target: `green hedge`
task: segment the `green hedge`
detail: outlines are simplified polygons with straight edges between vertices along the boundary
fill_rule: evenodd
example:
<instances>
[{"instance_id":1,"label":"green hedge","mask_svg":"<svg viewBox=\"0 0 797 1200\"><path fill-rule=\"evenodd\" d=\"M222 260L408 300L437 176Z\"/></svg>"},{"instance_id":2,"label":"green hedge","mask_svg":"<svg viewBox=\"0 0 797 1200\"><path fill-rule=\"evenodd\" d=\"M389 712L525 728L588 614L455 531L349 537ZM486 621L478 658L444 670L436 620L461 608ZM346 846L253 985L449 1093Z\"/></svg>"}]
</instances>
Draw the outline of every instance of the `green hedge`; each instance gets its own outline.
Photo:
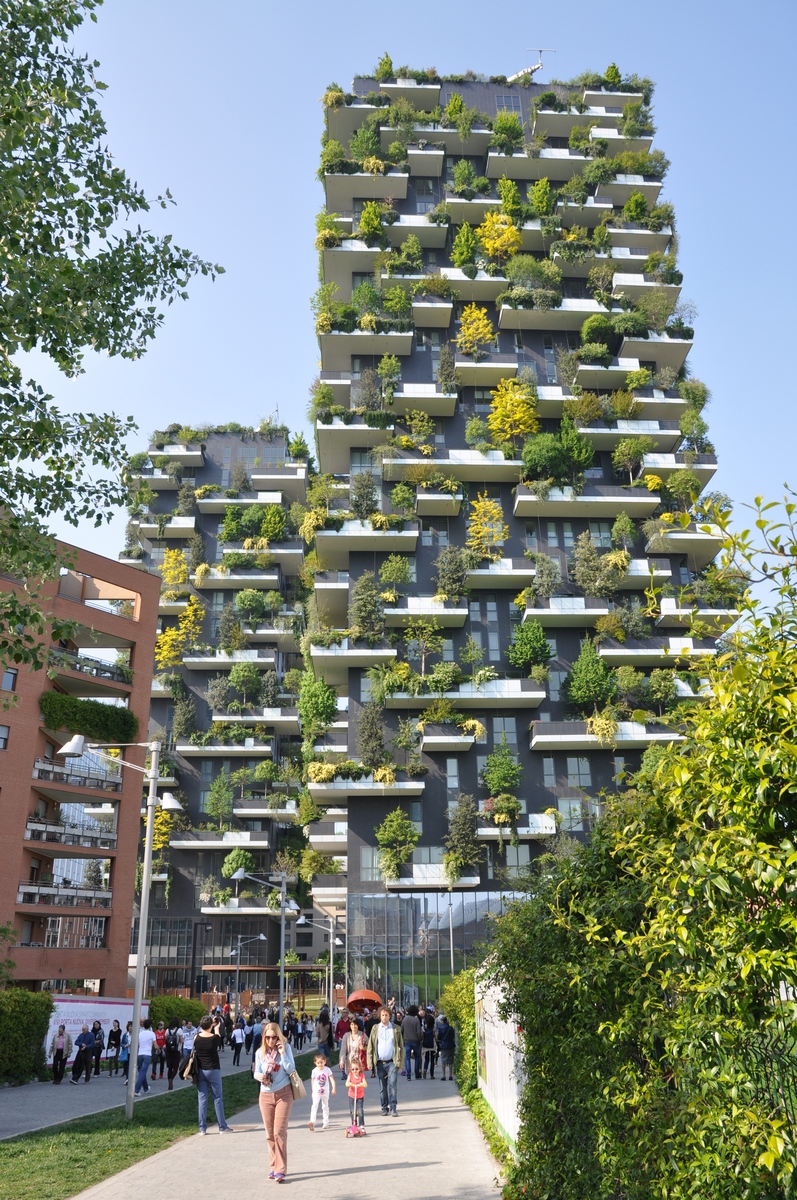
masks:
<instances>
[{"instance_id":1,"label":"green hedge","mask_svg":"<svg viewBox=\"0 0 797 1200\"><path fill-rule=\"evenodd\" d=\"M0 1083L25 1083L44 1072L46 1061L44 1044L54 1003L49 992L32 992L18 987L0 991Z\"/></svg>"},{"instance_id":2,"label":"green hedge","mask_svg":"<svg viewBox=\"0 0 797 1200\"><path fill-rule=\"evenodd\" d=\"M156 1024L162 1020L167 1026L174 1017L180 1021L190 1018L193 1024L198 1025L199 1021L207 1014L207 1010L201 1001L193 1000L170 995L162 995L151 998L149 1012L151 1020Z\"/></svg>"},{"instance_id":3,"label":"green hedge","mask_svg":"<svg viewBox=\"0 0 797 1200\"><path fill-rule=\"evenodd\" d=\"M47 727L54 730L64 728L102 742L133 742L138 733L138 719L129 709L114 707L91 700L85 700L51 690L43 693L39 702Z\"/></svg>"},{"instance_id":4,"label":"green hedge","mask_svg":"<svg viewBox=\"0 0 797 1200\"><path fill-rule=\"evenodd\" d=\"M457 1034L457 1044L455 1056L455 1073L463 1096L478 1086L477 1067L477 1053L475 1007L475 969L460 971L444 988L440 997L440 1008L451 1024L455 1026Z\"/></svg>"}]
</instances>

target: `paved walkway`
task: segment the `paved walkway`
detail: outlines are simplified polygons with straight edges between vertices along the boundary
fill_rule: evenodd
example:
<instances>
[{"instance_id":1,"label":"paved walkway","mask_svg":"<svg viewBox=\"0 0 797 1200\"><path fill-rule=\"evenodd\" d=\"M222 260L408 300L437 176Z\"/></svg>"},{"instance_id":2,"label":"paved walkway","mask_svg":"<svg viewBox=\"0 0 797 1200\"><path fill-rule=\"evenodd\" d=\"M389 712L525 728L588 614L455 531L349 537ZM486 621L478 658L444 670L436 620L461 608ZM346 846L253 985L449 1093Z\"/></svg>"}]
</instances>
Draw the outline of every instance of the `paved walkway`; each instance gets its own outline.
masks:
<instances>
[{"instance_id":1,"label":"paved walkway","mask_svg":"<svg viewBox=\"0 0 797 1200\"><path fill-rule=\"evenodd\" d=\"M348 1101L338 1076L338 1095L332 1100L329 1130L312 1134L307 1127L311 1096L294 1104L289 1135L289 1173L286 1181L297 1200L373 1200L374 1196L387 1195L393 1200L415 1200L426 1196L441 1200L496 1200L498 1169L469 1110L463 1104L455 1084L437 1079L399 1084L397 1118L381 1116L374 1081L369 1076L365 1104L367 1138L346 1141L343 1134L349 1122ZM214 1125L205 1138L191 1137L80 1193L74 1200L138 1200L147 1195L249 1196L269 1188L267 1146L258 1107L243 1110L230 1120L236 1136L220 1138Z\"/></svg>"}]
</instances>

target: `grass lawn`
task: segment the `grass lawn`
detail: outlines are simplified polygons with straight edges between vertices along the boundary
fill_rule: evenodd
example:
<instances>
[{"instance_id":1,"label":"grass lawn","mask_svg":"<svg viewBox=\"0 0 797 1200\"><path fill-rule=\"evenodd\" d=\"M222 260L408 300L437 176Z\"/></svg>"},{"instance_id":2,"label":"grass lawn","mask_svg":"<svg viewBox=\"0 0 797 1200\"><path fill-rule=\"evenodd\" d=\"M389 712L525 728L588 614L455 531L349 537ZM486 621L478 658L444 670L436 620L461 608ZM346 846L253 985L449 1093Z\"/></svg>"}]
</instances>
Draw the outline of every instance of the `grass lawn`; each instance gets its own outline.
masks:
<instances>
[{"instance_id":1,"label":"grass lawn","mask_svg":"<svg viewBox=\"0 0 797 1200\"><path fill-rule=\"evenodd\" d=\"M89 1115L47 1130L37 1131L0 1143L0 1200L63 1200L99 1182L197 1132L197 1094L194 1086L182 1088L136 1106L134 1121L127 1122L123 1107ZM258 1091L249 1071L222 1078L225 1113L228 1117L257 1103ZM313 1065L312 1055L305 1055L297 1059L297 1069L303 1078L309 1078ZM215 1120L212 1101L208 1105L208 1121Z\"/></svg>"}]
</instances>

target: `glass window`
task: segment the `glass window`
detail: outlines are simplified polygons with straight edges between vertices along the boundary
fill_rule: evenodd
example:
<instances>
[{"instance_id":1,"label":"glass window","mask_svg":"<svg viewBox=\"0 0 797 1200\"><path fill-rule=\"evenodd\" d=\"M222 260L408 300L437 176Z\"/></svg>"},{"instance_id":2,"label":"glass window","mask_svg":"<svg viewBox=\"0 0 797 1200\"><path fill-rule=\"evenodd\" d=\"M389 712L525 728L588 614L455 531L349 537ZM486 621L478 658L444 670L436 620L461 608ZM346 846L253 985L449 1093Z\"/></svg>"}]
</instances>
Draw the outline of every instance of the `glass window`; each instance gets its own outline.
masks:
<instances>
[{"instance_id":1,"label":"glass window","mask_svg":"<svg viewBox=\"0 0 797 1200\"><path fill-rule=\"evenodd\" d=\"M614 756L613 763L613 779L616 784L621 785L625 782L626 775L625 758L622 756Z\"/></svg>"},{"instance_id":2,"label":"glass window","mask_svg":"<svg viewBox=\"0 0 797 1200\"><path fill-rule=\"evenodd\" d=\"M454 643L453 638L444 638L442 648L442 661L452 662L455 661L454 654Z\"/></svg>"},{"instance_id":3,"label":"glass window","mask_svg":"<svg viewBox=\"0 0 797 1200\"><path fill-rule=\"evenodd\" d=\"M568 756L567 761L568 786L575 788L591 788L591 772L589 759L582 757L572 757Z\"/></svg>"},{"instance_id":4,"label":"glass window","mask_svg":"<svg viewBox=\"0 0 797 1200\"><path fill-rule=\"evenodd\" d=\"M506 845L506 864L508 876L516 876L521 873L524 868L528 866L530 859L530 849L528 844L522 844L518 846Z\"/></svg>"},{"instance_id":5,"label":"glass window","mask_svg":"<svg viewBox=\"0 0 797 1200\"><path fill-rule=\"evenodd\" d=\"M433 186L433 180L429 178L416 178L414 181L415 191L417 196L432 196L434 191Z\"/></svg>"},{"instance_id":6,"label":"glass window","mask_svg":"<svg viewBox=\"0 0 797 1200\"><path fill-rule=\"evenodd\" d=\"M584 827L584 800L580 797L557 797L557 807L562 817L564 831L581 831Z\"/></svg>"},{"instance_id":7,"label":"glass window","mask_svg":"<svg viewBox=\"0 0 797 1200\"><path fill-rule=\"evenodd\" d=\"M380 881L382 877L379 865L379 852L378 847L360 846L360 877L362 882L376 882Z\"/></svg>"},{"instance_id":8,"label":"glass window","mask_svg":"<svg viewBox=\"0 0 797 1200\"><path fill-rule=\"evenodd\" d=\"M545 756L543 759L543 780L545 788L554 788L556 785L556 780L555 761L553 756Z\"/></svg>"},{"instance_id":9,"label":"glass window","mask_svg":"<svg viewBox=\"0 0 797 1200\"><path fill-rule=\"evenodd\" d=\"M439 420L435 422L434 444L436 448L445 448L445 421Z\"/></svg>"},{"instance_id":10,"label":"glass window","mask_svg":"<svg viewBox=\"0 0 797 1200\"><path fill-rule=\"evenodd\" d=\"M563 521L563 546L566 550L570 550L573 548L575 539L574 536L572 523L568 521Z\"/></svg>"},{"instance_id":11,"label":"glass window","mask_svg":"<svg viewBox=\"0 0 797 1200\"><path fill-rule=\"evenodd\" d=\"M554 635L546 636L546 641L551 653L551 658L556 658L558 654L556 636Z\"/></svg>"},{"instance_id":12,"label":"glass window","mask_svg":"<svg viewBox=\"0 0 797 1200\"><path fill-rule=\"evenodd\" d=\"M488 662L499 662L501 659L501 652L499 638L499 634L497 630L489 630L487 635L488 641Z\"/></svg>"},{"instance_id":13,"label":"glass window","mask_svg":"<svg viewBox=\"0 0 797 1200\"><path fill-rule=\"evenodd\" d=\"M492 720L494 745L499 745L504 735L508 744L513 751L517 751L517 740L516 717L495 716Z\"/></svg>"},{"instance_id":14,"label":"glass window","mask_svg":"<svg viewBox=\"0 0 797 1200\"><path fill-rule=\"evenodd\" d=\"M556 523L552 521L547 521L547 543L549 548L559 548L559 541Z\"/></svg>"},{"instance_id":15,"label":"glass window","mask_svg":"<svg viewBox=\"0 0 797 1200\"><path fill-rule=\"evenodd\" d=\"M548 384L555 384L557 381L557 373L555 352L552 335L544 335L544 354L546 373L546 379Z\"/></svg>"},{"instance_id":16,"label":"glass window","mask_svg":"<svg viewBox=\"0 0 797 1200\"><path fill-rule=\"evenodd\" d=\"M596 547L607 549L611 549L612 544L611 535L611 524L607 521L590 520L589 525L589 529L591 538Z\"/></svg>"},{"instance_id":17,"label":"glass window","mask_svg":"<svg viewBox=\"0 0 797 1200\"><path fill-rule=\"evenodd\" d=\"M522 615L521 611L515 603L513 599L508 602L509 616L510 622L515 623L520 622Z\"/></svg>"},{"instance_id":18,"label":"glass window","mask_svg":"<svg viewBox=\"0 0 797 1200\"><path fill-rule=\"evenodd\" d=\"M537 536L537 529L536 522L526 522L525 543L527 549L533 552L537 552L538 547Z\"/></svg>"},{"instance_id":19,"label":"glass window","mask_svg":"<svg viewBox=\"0 0 797 1200\"><path fill-rule=\"evenodd\" d=\"M10 727L6 725L0 725L0 750L5 750L8 746L10 731Z\"/></svg>"},{"instance_id":20,"label":"glass window","mask_svg":"<svg viewBox=\"0 0 797 1200\"><path fill-rule=\"evenodd\" d=\"M560 700L560 694L562 686L567 676L568 672L560 670L551 670L549 680L549 694L551 701L556 702Z\"/></svg>"},{"instance_id":21,"label":"glass window","mask_svg":"<svg viewBox=\"0 0 797 1200\"><path fill-rule=\"evenodd\" d=\"M446 785L449 790L459 790L459 774L458 761L456 757L446 757Z\"/></svg>"},{"instance_id":22,"label":"glass window","mask_svg":"<svg viewBox=\"0 0 797 1200\"><path fill-rule=\"evenodd\" d=\"M0 689L15 692L18 674L18 669L8 668L3 671L2 678L0 685Z\"/></svg>"},{"instance_id":23,"label":"glass window","mask_svg":"<svg viewBox=\"0 0 797 1200\"><path fill-rule=\"evenodd\" d=\"M499 94L496 99L497 110L517 113L521 112L520 96L516 95L501 95Z\"/></svg>"},{"instance_id":24,"label":"glass window","mask_svg":"<svg viewBox=\"0 0 797 1200\"><path fill-rule=\"evenodd\" d=\"M372 692L372 681L367 675L363 673L360 678L360 703L366 703L371 700Z\"/></svg>"}]
</instances>

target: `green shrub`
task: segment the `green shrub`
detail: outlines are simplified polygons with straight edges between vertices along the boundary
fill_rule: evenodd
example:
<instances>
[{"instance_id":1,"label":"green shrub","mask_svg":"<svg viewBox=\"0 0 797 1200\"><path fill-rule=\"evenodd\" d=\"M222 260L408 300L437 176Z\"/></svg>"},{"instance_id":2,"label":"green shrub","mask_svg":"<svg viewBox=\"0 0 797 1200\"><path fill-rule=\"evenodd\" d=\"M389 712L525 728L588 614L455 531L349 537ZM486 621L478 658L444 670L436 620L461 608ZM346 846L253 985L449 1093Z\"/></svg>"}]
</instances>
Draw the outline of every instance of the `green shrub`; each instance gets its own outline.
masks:
<instances>
[{"instance_id":1,"label":"green shrub","mask_svg":"<svg viewBox=\"0 0 797 1200\"><path fill-rule=\"evenodd\" d=\"M45 691L40 698L40 706L47 728L54 730L65 728L74 733L79 733L101 742L133 742L138 734L138 719L129 709L113 707L91 700L85 700L53 691Z\"/></svg>"},{"instance_id":2,"label":"green shrub","mask_svg":"<svg viewBox=\"0 0 797 1200\"><path fill-rule=\"evenodd\" d=\"M475 1005L475 972L473 968L458 972L444 988L439 998L439 1007L456 1030L457 1038L455 1057L455 1074L463 1096L478 1086Z\"/></svg>"},{"instance_id":3,"label":"green shrub","mask_svg":"<svg viewBox=\"0 0 797 1200\"><path fill-rule=\"evenodd\" d=\"M611 317L597 312L585 319L581 329L581 340L582 346L592 343L600 343L605 346L609 346L615 341L615 332Z\"/></svg>"},{"instance_id":4,"label":"green shrub","mask_svg":"<svg viewBox=\"0 0 797 1200\"><path fill-rule=\"evenodd\" d=\"M151 998L149 1016L155 1026L162 1021L167 1026L174 1017L180 1021L190 1018L194 1025L198 1025L202 1017L206 1015L206 1010L201 1001L188 999L171 995L162 995Z\"/></svg>"},{"instance_id":5,"label":"green shrub","mask_svg":"<svg viewBox=\"0 0 797 1200\"><path fill-rule=\"evenodd\" d=\"M54 1003L49 992L32 992L18 987L0 991L0 1083L24 1083L42 1074L46 1063L44 1044Z\"/></svg>"}]
</instances>

